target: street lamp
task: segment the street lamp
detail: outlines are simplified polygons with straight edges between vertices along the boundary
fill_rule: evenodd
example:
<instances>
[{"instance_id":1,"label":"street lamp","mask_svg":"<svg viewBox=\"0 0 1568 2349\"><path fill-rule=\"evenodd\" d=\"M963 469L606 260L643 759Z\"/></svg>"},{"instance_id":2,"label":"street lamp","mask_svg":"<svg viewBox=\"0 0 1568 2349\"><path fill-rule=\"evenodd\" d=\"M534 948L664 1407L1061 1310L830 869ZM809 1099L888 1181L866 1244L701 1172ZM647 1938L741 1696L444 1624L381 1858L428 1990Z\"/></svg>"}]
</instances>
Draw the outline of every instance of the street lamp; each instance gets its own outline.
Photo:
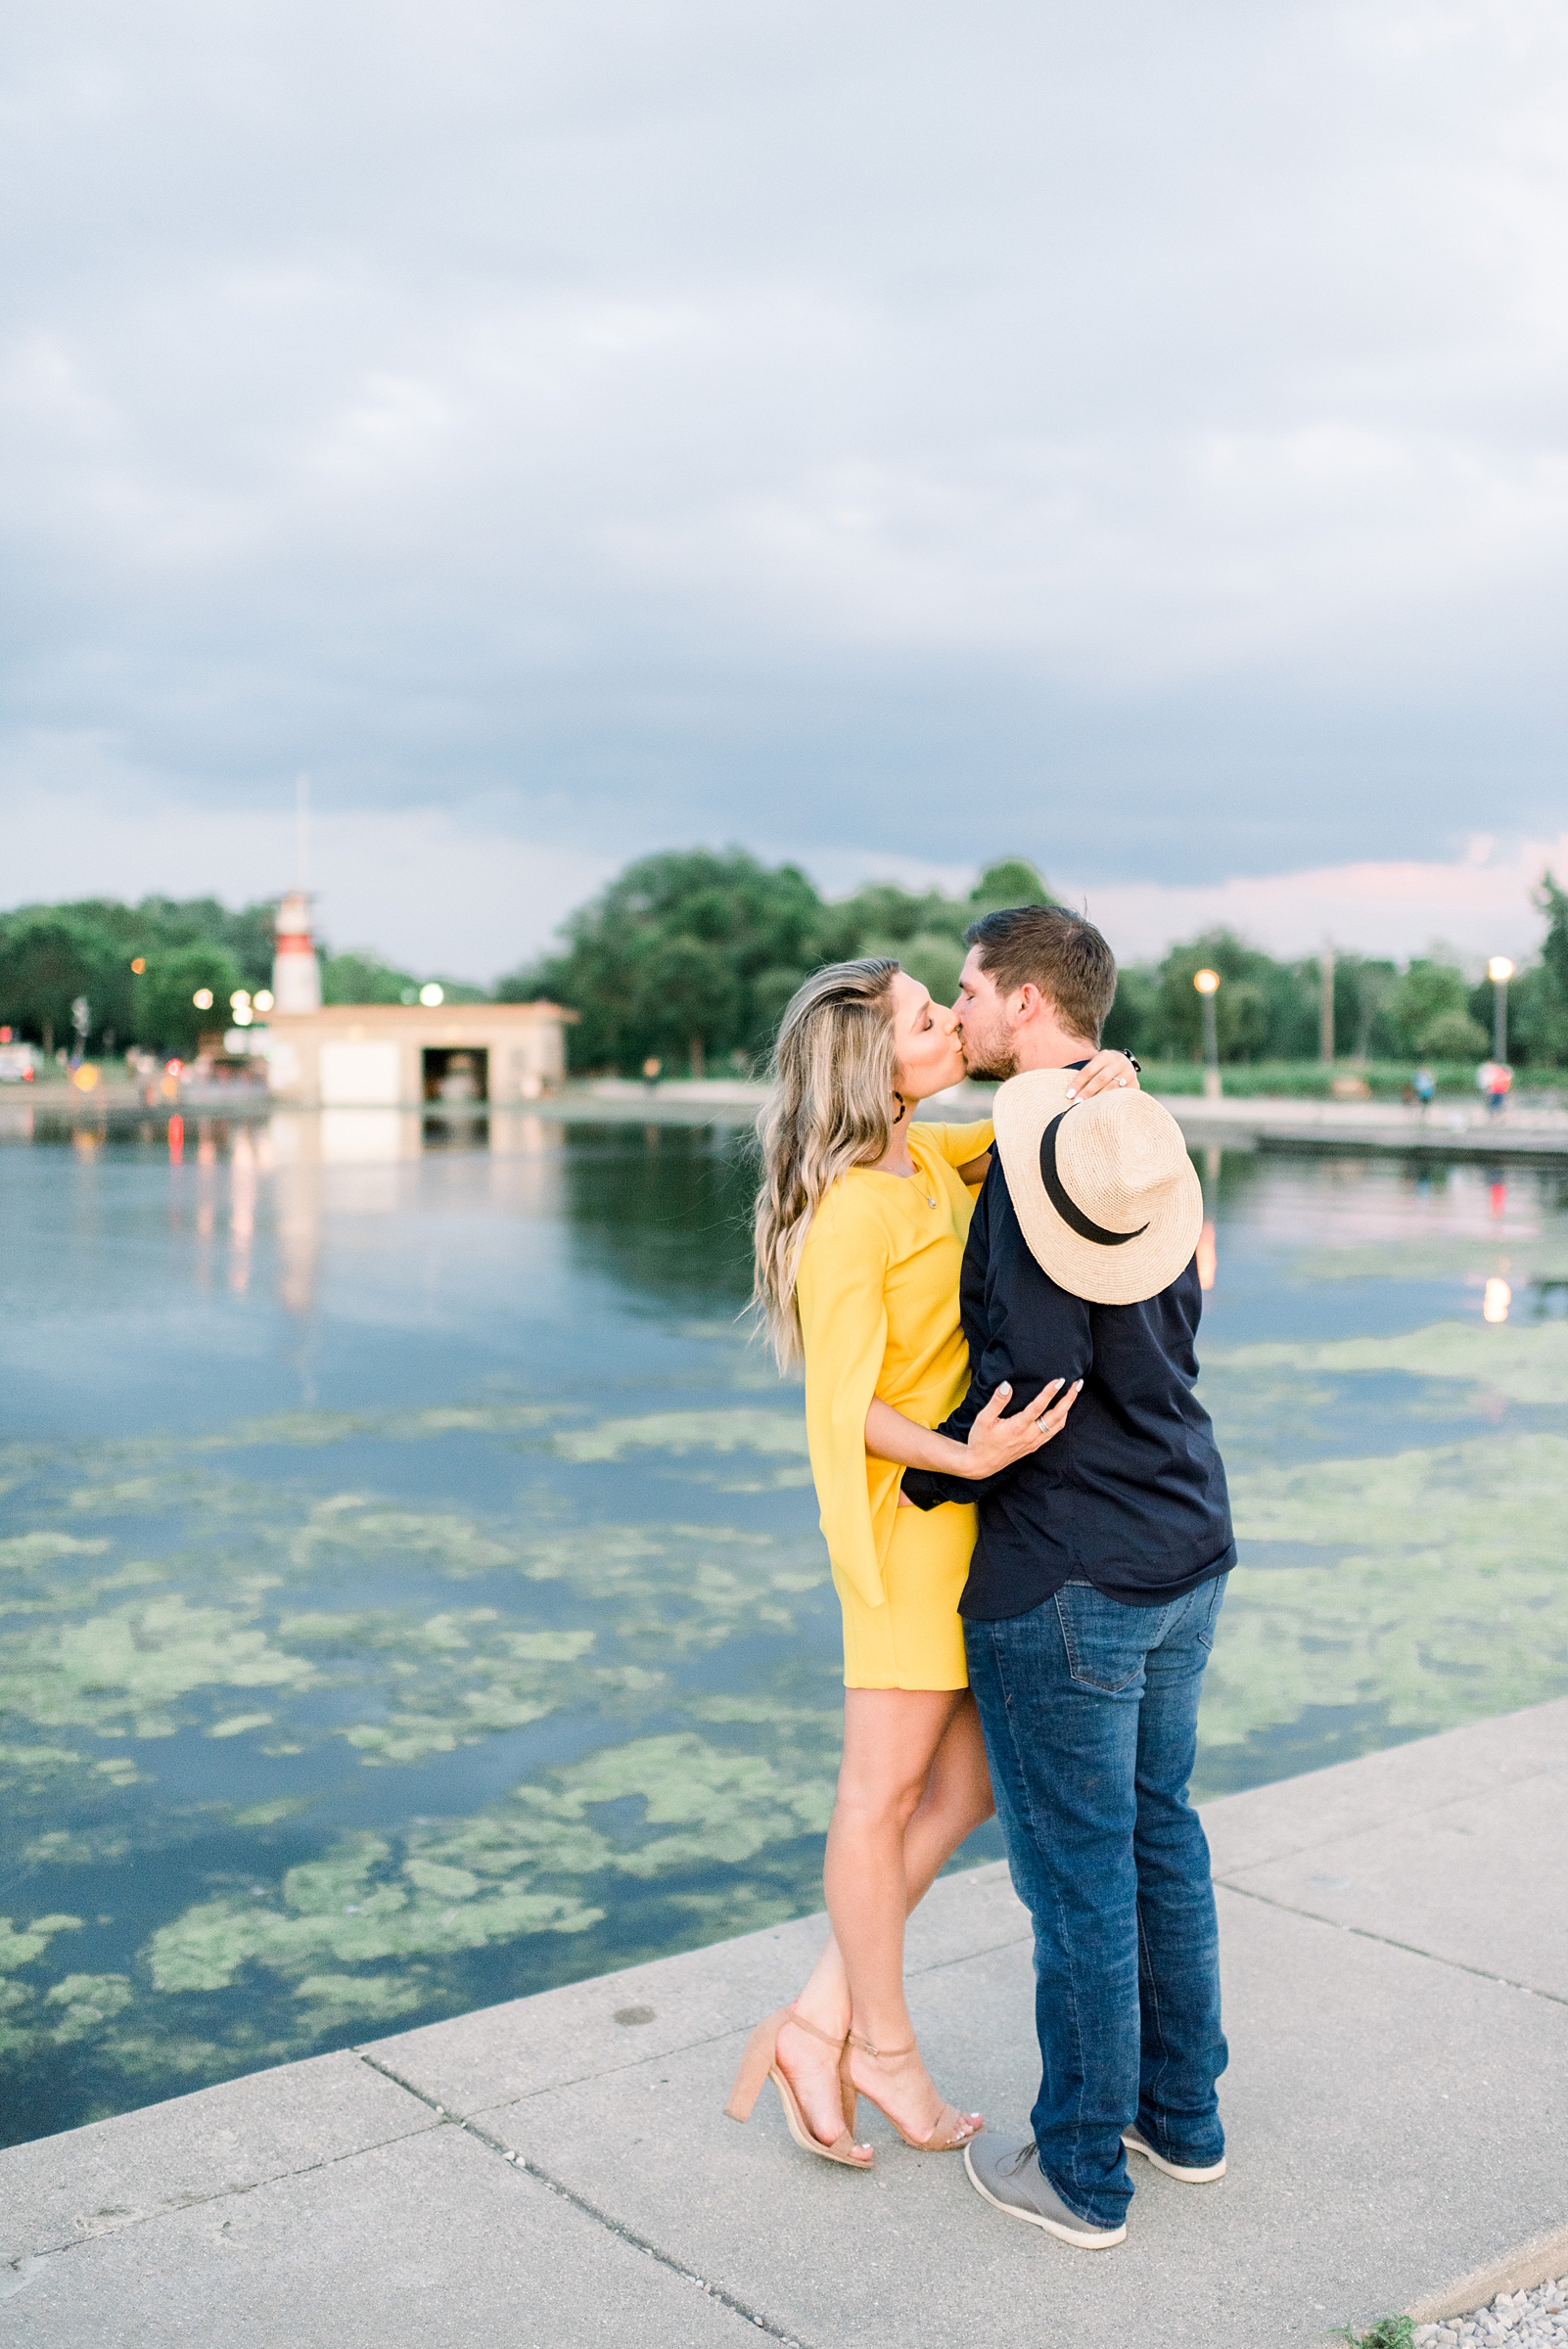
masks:
<instances>
[{"instance_id":1,"label":"street lamp","mask_svg":"<svg viewBox=\"0 0 1568 2349\"><path fill-rule=\"evenodd\" d=\"M1499 955L1491 958L1488 964L1488 976L1495 985L1494 1056L1499 1063L1506 1065L1506 997L1507 984L1514 972L1514 962L1505 956Z\"/></svg>"},{"instance_id":2,"label":"street lamp","mask_svg":"<svg viewBox=\"0 0 1568 2349\"><path fill-rule=\"evenodd\" d=\"M1193 984L1200 996L1202 1004L1205 1067L1204 1091L1207 1098L1219 1098L1222 1092L1220 1073L1215 996L1221 984L1221 975L1211 968L1204 967L1194 975Z\"/></svg>"}]
</instances>

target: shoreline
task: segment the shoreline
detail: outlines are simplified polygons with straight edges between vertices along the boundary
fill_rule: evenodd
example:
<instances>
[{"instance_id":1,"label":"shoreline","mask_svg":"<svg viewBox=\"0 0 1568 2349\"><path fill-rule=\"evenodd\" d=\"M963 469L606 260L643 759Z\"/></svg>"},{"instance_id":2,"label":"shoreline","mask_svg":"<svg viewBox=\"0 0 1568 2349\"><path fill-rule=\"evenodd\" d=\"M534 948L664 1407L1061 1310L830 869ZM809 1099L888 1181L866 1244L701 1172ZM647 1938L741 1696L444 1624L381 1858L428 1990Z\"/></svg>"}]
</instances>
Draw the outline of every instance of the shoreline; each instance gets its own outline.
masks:
<instances>
[{"instance_id":1,"label":"shoreline","mask_svg":"<svg viewBox=\"0 0 1568 2349\"><path fill-rule=\"evenodd\" d=\"M102 1087L83 1095L65 1085L0 1097L0 1139L30 1136L41 1118L77 1128L166 1124L170 1116L253 1124L279 1116L343 1120L422 1117L437 1125L485 1127L502 1117L515 1128L530 1120L550 1124L676 1126L749 1128L765 1098L765 1087L737 1080L669 1081L650 1087L631 1080L597 1080L525 1101L473 1105L456 1112L426 1103L322 1109L295 1104L253 1086L188 1089L177 1101L147 1104L130 1087ZM1526 1106L1528 1095L1515 1096L1499 1117L1478 1104L1440 1101L1427 1110L1390 1103L1325 1101L1279 1095L1226 1096L1156 1095L1176 1118L1192 1147L1321 1154L1554 1164L1568 1158L1568 1109ZM995 1088L965 1083L922 1105L928 1117L974 1120L988 1116Z\"/></svg>"},{"instance_id":2,"label":"shoreline","mask_svg":"<svg viewBox=\"0 0 1568 2349\"><path fill-rule=\"evenodd\" d=\"M0 2153L0 2334L50 2349L245 2338L260 2349L414 2349L480 2336L570 2349L610 2338L729 2349L758 2334L802 2349L968 2349L980 2307L987 2339L1023 2349L1046 2334L1091 2349L1239 2349L1322 2343L1336 2325L1362 2326L1402 2307L1427 2321L1561 2273L1568 2204L1559 2085L1568 2056L1568 1882L1547 1865L1568 1820L1568 1699L1560 1699L1204 1805L1220 1903L1231 2065L1222 2092L1231 2157L1227 2180L1203 2192L1139 2173L1127 2244L1093 2258L995 2221L950 2157L912 2154L872 2120L878 2168L863 2182L798 2154L770 2098L743 2130L718 2113L747 2028L796 1988L823 1927L814 1916L215 2087ZM1000 1863L941 1879L910 1924L910 2001L935 2068L1006 2131L1023 2122L1036 2081L1029 1929Z\"/></svg>"}]
</instances>

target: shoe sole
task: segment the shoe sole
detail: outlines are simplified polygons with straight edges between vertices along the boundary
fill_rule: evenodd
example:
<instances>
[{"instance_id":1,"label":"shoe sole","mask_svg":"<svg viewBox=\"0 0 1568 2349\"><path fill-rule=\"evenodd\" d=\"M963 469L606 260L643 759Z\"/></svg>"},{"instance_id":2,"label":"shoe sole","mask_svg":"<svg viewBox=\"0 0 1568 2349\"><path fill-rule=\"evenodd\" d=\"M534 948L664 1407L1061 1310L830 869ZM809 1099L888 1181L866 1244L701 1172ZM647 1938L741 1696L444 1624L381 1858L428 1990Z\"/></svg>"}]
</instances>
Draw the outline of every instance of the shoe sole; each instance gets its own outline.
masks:
<instances>
[{"instance_id":1,"label":"shoe sole","mask_svg":"<svg viewBox=\"0 0 1568 2349\"><path fill-rule=\"evenodd\" d=\"M1217 2165L1203 2168L1177 2166L1159 2154L1142 2140L1129 2132L1123 2134L1122 2142L1127 2149L1145 2158L1159 2171L1179 2183L1196 2185L1216 2182L1224 2176L1227 2164L1223 2156Z\"/></svg>"},{"instance_id":2,"label":"shoe sole","mask_svg":"<svg viewBox=\"0 0 1568 2349\"><path fill-rule=\"evenodd\" d=\"M970 2148L965 2146L964 2165L971 2183L984 2199L1005 2216L1034 2225L1076 2247L1097 2250L1114 2247L1126 2238L1126 2226L1114 2231L1077 2231L1044 2215L999 2199L977 2175L971 2159Z\"/></svg>"}]
</instances>

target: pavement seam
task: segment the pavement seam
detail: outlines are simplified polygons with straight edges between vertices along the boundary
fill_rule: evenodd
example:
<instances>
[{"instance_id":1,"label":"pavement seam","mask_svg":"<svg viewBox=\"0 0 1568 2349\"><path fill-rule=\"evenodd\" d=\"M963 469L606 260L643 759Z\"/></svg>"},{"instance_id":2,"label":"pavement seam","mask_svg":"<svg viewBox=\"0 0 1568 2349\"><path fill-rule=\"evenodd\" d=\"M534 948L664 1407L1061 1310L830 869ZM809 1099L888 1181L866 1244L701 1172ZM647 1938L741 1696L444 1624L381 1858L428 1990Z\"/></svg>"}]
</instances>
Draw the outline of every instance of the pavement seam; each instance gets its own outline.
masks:
<instances>
[{"instance_id":1,"label":"pavement seam","mask_svg":"<svg viewBox=\"0 0 1568 2349\"><path fill-rule=\"evenodd\" d=\"M351 2146L339 2153L241 2183L230 2184L209 2192L191 2192L158 2206L126 2215L118 2223L49 2244L35 2251L19 2253L14 2260L0 2262L0 2269L16 2269L29 2259L60 2256L148 2223L254 2192L276 2184L304 2177L431 2132L415 2128L385 2139ZM414 2091L408 2091L422 2103L429 2103ZM392 2083L406 2088L405 2082Z\"/></svg>"},{"instance_id":2,"label":"pavement seam","mask_svg":"<svg viewBox=\"0 0 1568 2349\"><path fill-rule=\"evenodd\" d=\"M1283 1913L1299 1916L1331 1929L1377 1943L1422 1958L1496 1986L1504 1987L1568 2008L1568 1997L1489 1970L1354 1923L1341 1921L1233 1883L1217 1878L1219 1887L1270 1907Z\"/></svg>"},{"instance_id":3,"label":"pavement seam","mask_svg":"<svg viewBox=\"0 0 1568 2349\"><path fill-rule=\"evenodd\" d=\"M711 2280L576 2191L528 2156L510 2147L469 2119L456 2116L369 2054L359 2051L361 2061L423 2102L443 2123L454 2126L496 2154L508 2166L525 2175L585 2216L628 2247L649 2257L672 2274L688 2281L753 2328L781 2344L781 2349L810 2349L795 2335L786 2332L725 2287Z\"/></svg>"},{"instance_id":4,"label":"pavement seam","mask_svg":"<svg viewBox=\"0 0 1568 2349\"><path fill-rule=\"evenodd\" d=\"M1235 1874L1278 1865L1335 1845L1350 1842L1364 1834L1377 1834L1392 1826L1402 1827L1410 1821L1429 1819L1466 1803L1483 1800L1497 1788L1477 1788L1458 1795L1450 1795L1421 1807L1390 1815L1351 1828L1338 1827L1301 1843L1241 1863L1235 1872L1215 1876L1215 1883L1226 1883L1237 1889ZM1555 1758L1550 1763L1528 1768L1515 1774L1500 1767L1499 1774L1510 1791L1541 1778L1561 1778L1565 1773L1565 1763ZM1404 1753L1408 1746L1383 1749L1384 1753ZM1271 1785L1245 1791L1249 1793L1272 1791ZM1492 1726L1488 1723L1464 1726L1484 1729ZM1366 1756L1358 1759L1376 1760L1382 1756ZM1219 1797L1220 1801L1245 1798ZM1273 1786L1294 1781L1274 1781ZM1409 1744L1428 1742L1421 1738Z\"/></svg>"},{"instance_id":5,"label":"pavement seam","mask_svg":"<svg viewBox=\"0 0 1568 2349\"><path fill-rule=\"evenodd\" d=\"M352 2050L381 2073L431 2104L443 2118L473 2117L599 2081L617 2078L651 2065L741 2036L751 2027L742 2021L691 2039L675 2042L651 2054L581 2074L547 2081L502 2098L496 2105L473 2107L469 2116L459 2116L438 2104L405 2077L360 2050ZM906 1968L906 1979L918 1979L956 1965L969 1963L1031 1942L1032 1935L1026 1932L994 1944Z\"/></svg>"},{"instance_id":6,"label":"pavement seam","mask_svg":"<svg viewBox=\"0 0 1568 2349\"><path fill-rule=\"evenodd\" d=\"M905 1978L910 1979L937 1972L955 1965L966 1964L1032 1942L1033 1929L1027 1932L1015 1933L1005 1940L957 1955L932 1960L923 1965L905 1967Z\"/></svg>"}]
</instances>

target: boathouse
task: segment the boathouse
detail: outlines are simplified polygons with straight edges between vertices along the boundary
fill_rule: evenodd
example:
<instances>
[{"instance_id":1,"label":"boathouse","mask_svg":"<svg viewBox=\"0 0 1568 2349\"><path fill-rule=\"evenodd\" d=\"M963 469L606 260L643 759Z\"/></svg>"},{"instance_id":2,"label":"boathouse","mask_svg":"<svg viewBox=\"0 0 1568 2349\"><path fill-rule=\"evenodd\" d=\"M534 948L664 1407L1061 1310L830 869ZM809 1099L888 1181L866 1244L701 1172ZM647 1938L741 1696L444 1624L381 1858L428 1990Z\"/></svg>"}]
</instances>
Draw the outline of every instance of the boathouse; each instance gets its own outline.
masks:
<instances>
[{"instance_id":1,"label":"boathouse","mask_svg":"<svg viewBox=\"0 0 1568 2349\"><path fill-rule=\"evenodd\" d=\"M549 1002L483 1004L342 1005L291 1014L274 1011L269 1019L266 1050L270 1089L281 1100L307 1107L515 1104L536 1099L560 1085L565 1076L564 1028L578 1015Z\"/></svg>"}]
</instances>

